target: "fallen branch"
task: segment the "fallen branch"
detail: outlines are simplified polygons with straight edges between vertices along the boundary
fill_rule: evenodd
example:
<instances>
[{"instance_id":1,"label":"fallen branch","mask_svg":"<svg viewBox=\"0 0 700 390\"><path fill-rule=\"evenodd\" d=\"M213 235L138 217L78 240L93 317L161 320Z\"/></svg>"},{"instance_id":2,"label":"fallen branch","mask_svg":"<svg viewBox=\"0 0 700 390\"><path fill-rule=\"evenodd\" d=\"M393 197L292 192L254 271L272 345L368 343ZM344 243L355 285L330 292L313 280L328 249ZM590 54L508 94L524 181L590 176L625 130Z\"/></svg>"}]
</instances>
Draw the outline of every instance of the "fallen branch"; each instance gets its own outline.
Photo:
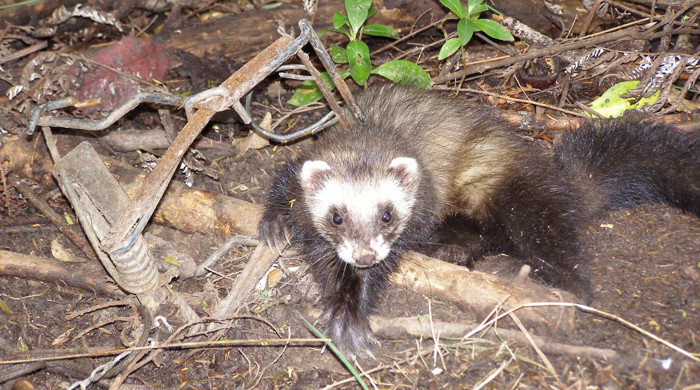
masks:
<instances>
[{"instance_id":1,"label":"fallen branch","mask_svg":"<svg viewBox=\"0 0 700 390\"><path fill-rule=\"evenodd\" d=\"M451 73L441 77L435 77L432 81L436 84L442 84L454 80L460 79L469 75L481 73L489 70L503 67L523 62L537 58L552 56L567 51L591 47L618 40L634 40L641 39L648 40L655 39L670 33L664 31L652 33L641 31L639 27L629 27L620 30L598 35L592 35L582 39L564 43L537 50L530 51L514 57L507 56L495 58L491 60L470 64L466 64L464 68L460 71ZM670 31L674 34L684 33L693 34L700 34L700 29L686 28L680 28Z\"/></svg>"},{"instance_id":2,"label":"fallen branch","mask_svg":"<svg viewBox=\"0 0 700 390\"><path fill-rule=\"evenodd\" d=\"M122 130L111 132L101 139L106 142L116 151L125 152L137 150L145 150L166 149L170 146L171 142L166 135L166 132L161 129L139 130L129 131L131 130L120 129ZM212 149L227 150L231 148L231 143L227 143L216 141L203 137L193 142L193 147L199 149ZM233 141L243 142L245 138Z\"/></svg>"},{"instance_id":3,"label":"fallen branch","mask_svg":"<svg viewBox=\"0 0 700 390\"><path fill-rule=\"evenodd\" d=\"M257 224L262 215L263 207L249 202L221 194L189 189L183 182L171 181L154 214L152 222L162 223L186 232L218 233L227 236L242 235L257 236ZM110 171L117 176L120 184L131 198L147 175L138 169L119 164L110 165Z\"/></svg>"},{"instance_id":4,"label":"fallen branch","mask_svg":"<svg viewBox=\"0 0 700 390\"><path fill-rule=\"evenodd\" d=\"M8 251L0 250L0 275L17 277L48 282L63 286L67 285L84 290L107 295L123 295L120 289L112 283L101 265L93 261L87 260L83 263L63 263L50 259L36 256L32 256Z\"/></svg>"},{"instance_id":5,"label":"fallen branch","mask_svg":"<svg viewBox=\"0 0 700 390\"><path fill-rule=\"evenodd\" d=\"M499 305L510 308L533 302L575 302L576 298L571 293L537 284L526 278L518 279L516 283L509 282L490 274L468 270L467 268L435 259L416 253L410 253L404 260L398 270L393 276L394 282L422 294L455 303L463 308L467 308L484 317ZM572 307L567 310L549 310L544 307L537 307L536 310L520 310L517 315L529 327L544 328L550 333L568 333L574 330L575 311Z\"/></svg>"},{"instance_id":6,"label":"fallen branch","mask_svg":"<svg viewBox=\"0 0 700 390\"><path fill-rule=\"evenodd\" d=\"M370 316L370 322L374 333L384 338L395 339L408 336L413 337L433 338L432 330L427 327L426 321L427 315L422 315L423 321L419 321L417 317L407 317L387 318L379 316ZM612 361L619 359L619 354L613 350L559 343L539 336L531 336L535 343L543 352L585 358ZM432 325L434 331L440 338L459 339L476 327L476 323L452 323L433 320ZM482 336L498 342L502 340L513 343L519 346L530 346L530 342L519 330L489 328Z\"/></svg>"},{"instance_id":7,"label":"fallen branch","mask_svg":"<svg viewBox=\"0 0 700 390\"><path fill-rule=\"evenodd\" d=\"M226 318L234 316L236 311L245 296L262 278L277 258L279 255L265 244L259 244L251 256L248 262L243 270L237 278L230 290L228 296L220 302L216 310L218 318Z\"/></svg>"}]
</instances>

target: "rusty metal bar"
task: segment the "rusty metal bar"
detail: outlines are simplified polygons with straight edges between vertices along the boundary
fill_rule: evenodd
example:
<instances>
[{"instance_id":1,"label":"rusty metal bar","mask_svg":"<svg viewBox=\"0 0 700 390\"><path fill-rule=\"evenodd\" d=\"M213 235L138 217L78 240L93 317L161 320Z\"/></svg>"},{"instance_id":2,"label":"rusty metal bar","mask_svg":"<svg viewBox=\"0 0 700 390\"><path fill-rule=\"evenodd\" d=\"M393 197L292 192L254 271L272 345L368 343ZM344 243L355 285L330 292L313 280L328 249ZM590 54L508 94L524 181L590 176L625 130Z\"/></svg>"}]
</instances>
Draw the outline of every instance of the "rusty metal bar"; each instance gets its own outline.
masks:
<instances>
[{"instance_id":1,"label":"rusty metal bar","mask_svg":"<svg viewBox=\"0 0 700 390\"><path fill-rule=\"evenodd\" d=\"M27 128L27 134L32 135L37 125L41 126L58 127L94 131L98 131L106 129L127 113L142 103L150 103L163 104L173 106L180 106L184 104L186 99L180 96L155 92L140 92L134 95L104 118L99 120L80 119L69 117L63 117L41 116L44 111L68 107L76 104L75 98L71 97L61 99L41 104L36 107L32 113Z\"/></svg>"},{"instance_id":2,"label":"rusty metal bar","mask_svg":"<svg viewBox=\"0 0 700 390\"><path fill-rule=\"evenodd\" d=\"M240 103L241 99L261 81L296 53L316 80L324 96L333 110L340 117L345 128L349 126L347 118L343 118L340 108L306 54L300 50L307 42L311 44L342 95L359 121L364 121L364 116L357 106L342 78L308 21L302 20L298 23L302 33L296 38L284 37L280 38L227 79L210 98L201 94L198 99L190 99L188 106L188 122L159 161L156 167L139 189L130 203L102 240L101 248L112 256L125 252L130 248L148 221L185 153L204 127L215 113L233 107L245 118L245 111ZM103 119L97 121L60 117L42 116L44 111L67 107L76 104L74 97L62 99L37 106L32 114L27 132L31 134L37 125L43 126L62 127L94 131L106 129L118 119L142 102L150 102L171 105L182 105L189 102L180 96L149 92L143 92L135 95ZM193 107L198 110L192 114Z\"/></svg>"},{"instance_id":3,"label":"rusty metal bar","mask_svg":"<svg viewBox=\"0 0 700 390\"><path fill-rule=\"evenodd\" d=\"M135 194L127 210L125 210L102 241L102 246L105 251L111 254L117 254L128 250L147 223L166 188L179 163L193 141L215 113L216 109L224 109L236 102L265 77L271 73L285 61L296 53L308 40L308 36L304 37L301 35L295 40L285 37L280 38L227 79L221 86L231 92L228 97L207 102L202 104L182 130L162 157L154 170Z\"/></svg>"},{"instance_id":4,"label":"rusty metal bar","mask_svg":"<svg viewBox=\"0 0 700 390\"><path fill-rule=\"evenodd\" d=\"M266 51L284 38L288 45L280 50L279 56L271 59L269 62L256 65L260 68L257 72L249 71L242 73L241 71L256 60L257 56L229 78L221 86L229 89L230 93L227 97L213 98L204 102L195 105L196 108L205 109L213 111L223 111L234 105L267 76L276 70L280 65L299 51L305 44L309 42L310 37L315 35L314 30L310 28L303 29L298 37L292 41L290 38L283 37L279 39L269 47Z\"/></svg>"},{"instance_id":5,"label":"rusty metal bar","mask_svg":"<svg viewBox=\"0 0 700 390\"><path fill-rule=\"evenodd\" d=\"M315 134L324 129L336 123L338 119L334 111L330 111L322 118L313 124L305 128L290 134L282 135L271 132L259 126L256 122L252 120L252 115L250 112L250 108L252 97L252 92L246 96L244 110L245 108L247 114L251 119L250 125L255 129L255 131L273 141L283 144L300 139L301 138Z\"/></svg>"},{"instance_id":6,"label":"rusty metal bar","mask_svg":"<svg viewBox=\"0 0 700 390\"><path fill-rule=\"evenodd\" d=\"M329 54L328 54L318 36L314 33L310 24L306 19L301 19L298 24L303 32L306 29L311 29L312 32L309 37L309 42L314 49L319 59L329 74L333 82L336 86L339 92L352 111L356 119L361 123L366 124L367 121L365 116L355 101L350 91L336 67Z\"/></svg>"},{"instance_id":7,"label":"rusty metal bar","mask_svg":"<svg viewBox=\"0 0 700 390\"><path fill-rule=\"evenodd\" d=\"M303 50L299 50L297 55L314 78L318 87L328 104L338 117L339 120L344 129L349 130L350 125L347 119L341 110L340 106L322 78L320 73L313 65L308 55Z\"/></svg>"}]
</instances>

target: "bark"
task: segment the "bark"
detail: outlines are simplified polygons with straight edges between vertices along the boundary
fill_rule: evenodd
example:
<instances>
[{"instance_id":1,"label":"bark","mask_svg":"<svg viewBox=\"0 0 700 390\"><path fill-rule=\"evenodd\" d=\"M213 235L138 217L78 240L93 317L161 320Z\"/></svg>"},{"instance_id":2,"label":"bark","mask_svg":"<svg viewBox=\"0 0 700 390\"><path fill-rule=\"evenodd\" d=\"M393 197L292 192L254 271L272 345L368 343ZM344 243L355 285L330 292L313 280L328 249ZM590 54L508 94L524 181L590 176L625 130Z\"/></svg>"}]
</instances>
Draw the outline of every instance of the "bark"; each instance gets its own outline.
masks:
<instances>
[{"instance_id":1,"label":"bark","mask_svg":"<svg viewBox=\"0 0 700 390\"><path fill-rule=\"evenodd\" d=\"M537 284L527 278L508 281L486 273L471 271L464 267L452 264L416 253L410 253L404 260L393 278L394 282L422 294L458 304L461 308L470 310L483 317L489 314L495 307L502 305L504 310L511 309L524 304L539 302L576 302L576 298L571 293ZM566 333L574 331L575 309L570 307L533 307L518 310L517 315L528 327L535 326L541 330Z\"/></svg>"},{"instance_id":2,"label":"bark","mask_svg":"<svg viewBox=\"0 0 700 390\"><path fill-rule=\"evenodd\" d=\"M0 250L0 276L11 276L36 280L52 283L62 286L70 286L97 293L109 295L124 295L110 279L100 264L94 261L90 261L83 263L64 263L51 259Z\"/></svg>"}]
</instances>

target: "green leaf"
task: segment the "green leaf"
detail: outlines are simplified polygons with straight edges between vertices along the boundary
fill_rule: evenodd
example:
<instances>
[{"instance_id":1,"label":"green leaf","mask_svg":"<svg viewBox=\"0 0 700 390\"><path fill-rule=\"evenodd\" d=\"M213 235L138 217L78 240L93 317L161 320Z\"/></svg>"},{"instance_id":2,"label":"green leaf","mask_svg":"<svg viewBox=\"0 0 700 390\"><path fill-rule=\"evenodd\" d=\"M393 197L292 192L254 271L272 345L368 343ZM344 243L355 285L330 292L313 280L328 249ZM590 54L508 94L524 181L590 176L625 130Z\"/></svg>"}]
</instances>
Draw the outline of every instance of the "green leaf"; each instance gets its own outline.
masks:
<instances>
[{"instance_id":1,"label":"green leaf","mask_svg":"<svg viewBox=\"0 0 700 390\"><path fill-rule=\"evenodd\" d=\"M462 5L459 0L440 0L441 3L449 9L458 17L461 19L465 17L464 7Z\"/></svg>"},{"instance_id":2,"label":"green leaf","mask_svg":"<svg viewBox=\"0 0 700 390\"><path fill-rule=\"evenodd\" d=\"M351 29L351 39L355 39L362 25L364 24L368 17L369 7L370 9L372 0L345 0L345 6L349 22Z\"/></svg>"},{"instance_id":3,"label":"green leaf","mask_svg":"<svg viewBox=\"0 0 700 390\"><path fill-rule=\"evenodd\" d=\"M468 0L467 3L467 9L470 10L474 9L475 7L484 3L484 0Z\"/></svg>"},{"instance_id":4,"label":"green leaf","mask_svg":"<svg viewBox=\"0 0 700 390\"><path fill-rule=\"evenodd\" d=\"M460 42L459 38L451 38L445 42L440 50L438 58L440 61L450 56L456 52L461 46L461 42Z\"/></svg>"},{"instance_id":5,"label":"green leaf","mask_svg":"<svg viewBox=\"0 0 700 390\"><path fill-rule=\"evenodd\" d=\"M346 35L349 39L350 38L350 34L345 27L340 27L342 28L327 28L326 31L329 31Z\"/></svg>"},{"instance_id":6,"label":"green leaf","mask_svg":"<svg viewBox=\"0 0 700 390\"><path fill-rule=\"evenodd\" d=\"M338 29L342 27L349 22L347 16L339 12L336 12L333 17L333 24L334 28Z\"/></svg>"},{"instance_id":7,"label":"green leaf","mask_svg":"<svg viewBox=\"0 0 700 390\"><path fill-rule=\"evenodd\" d=\"M474 26L489 36L493 38L505 41L513 41L514 39L512 35L499 23L489 19L478 19L473 21Z\"/></svg>"},{"instance_id":8,"label":"green leaf","mask_svg":"<svg viewBox=\"0 0 700 390\"><path fill-rule=\"evenodd\" d=\"M331 45L328 51L333 61L337 64L344 64L348 63L347 54L345 50L341 47L337 45Z\"/></svg>"},{"instance_id":9,"label":"green leaf","mask_svg":"<svg viewBox=\"0 0 700 390\"><path fill-rule=\"evenodd\" d=\"M419 89L424 89L430 87L432 83L430 76L419 66L412 62L404 60L395 60L384 63L371 71L372 74L376 74L382 76L400 84L409 85Z\"/></svg>"},{"instance_id":10,"label":"green leaf","mask_svg":"<svg viewBox=\"0 0 700 390\"><path fill-rule=\"evenodd\" d=\"M371 18L377 11L377 10L374 6L370 6L369 11L368 9L368 14L367 19Z\"/></svg>"},{"instance_id":11,"label":"green leaf","mask_svg":"<svg viewBox=\"0 0 700 390\"><path fill-rule=\"evenodd\" d=\"M636 102L634 98L622 98L621 96L628 93L632 89L636 88L640 81L637 80L623 82L616 84L610 88L598 98L591 103L590 108L604 117L619 117L626 111L630 109L641 109L645 106L654 104L660 95L660 91L649 97L643 98Z\"/></svg>"},{"instance_id":12,"label":"green leaf","mask_svg":"<svg viewBox=\"0 0 700 390\"><path fill-rule=\"evenodd\" d=\"M320 100L323 96L315 81L304 81L300 87L295 92L287 103L296 107L300 107L316 101ZM333 90L335 86L330 79L330 75L326 72L321 72L321 76L329 90Z\"/></svg>"},{"instance_id":13,"label":"green leaf","mask_svg":"<svg viewBox=\"0 0 700 390\"><path fill-rule=\"evenodd\" d=\"M373 36L377 36L398 39L399 37L398 33L390 27L388 26L377 24L368 24L363 27L363 34Z\"/></svg>"},{"instance_id":14,"label":"green leaf","mask_svg":"<svg viewBox=\"0 0 700 390\"><path fill-rule=\"evenodd\" d=\"M474 31L474 26L471 20L467 19L460 19L458 23L457 30L458 35L461 45L461 46L465 46L471 39L473 35Z\"/></svg>"},{"instance_id":15,"label":"green leaf","mask_svg":"<svg viewBox=\"0 0 700 390\"><path fill-rule=\"evenodd\" d=\"M478 17L478 15L482 12L489 10L488 6L484 4L479 4L474 7L469 9L468 13L468 17Z\"/></svg>"},{"instance_id":16,"label":"green leaf","mask_svg":"<svg viewBox=\"0 0 700 390\"><path fill-rule=\"evenodd\" d=\"M346 51L349 64L349 69L352 77L355 82L360 85L364 85L370 75L371 67L368 45L361 41L353 41L347 44Z\"/></svg>"}]
</instances>

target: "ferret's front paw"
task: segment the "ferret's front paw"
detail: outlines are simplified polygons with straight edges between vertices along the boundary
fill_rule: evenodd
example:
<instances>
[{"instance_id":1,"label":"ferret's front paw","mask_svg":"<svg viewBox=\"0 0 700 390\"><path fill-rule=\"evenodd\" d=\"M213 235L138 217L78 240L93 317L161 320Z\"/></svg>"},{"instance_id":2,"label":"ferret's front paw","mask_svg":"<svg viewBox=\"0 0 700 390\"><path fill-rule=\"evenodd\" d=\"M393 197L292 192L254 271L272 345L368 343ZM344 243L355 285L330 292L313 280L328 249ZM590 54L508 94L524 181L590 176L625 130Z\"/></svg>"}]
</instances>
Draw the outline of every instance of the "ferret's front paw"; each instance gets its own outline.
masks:
<instances>
[{"instance_id":1,"label":"ferret's front paw","mask_svg":"<svg viewBox=\"0 0 700 390\"><path fill-rule=\"evenodd\" d=\"M360 359L375 359L375 355L372 353L371 348L380 344L378 340L373 335L367 318L357 316L345 310L341 310L337 311L329 310L322 315L321 320L328 332L328 336L332 339L333 344L347 357L351 359L355 358Z\"/></svg>"},{"instance_id":2,"label":"ferret's front paw","mask_svg":"<svg viewBox=\"0 0 700 390\"><path fill-rule=\"evenodd\" d=\"M289 240L289 232L285 223L285 217L281 214L277 214L267 211L266 210L258 226L258 233L260 240L262 240L270 247L278 251L279 252L288 246Z\"/></svg>"}]
</instances>

